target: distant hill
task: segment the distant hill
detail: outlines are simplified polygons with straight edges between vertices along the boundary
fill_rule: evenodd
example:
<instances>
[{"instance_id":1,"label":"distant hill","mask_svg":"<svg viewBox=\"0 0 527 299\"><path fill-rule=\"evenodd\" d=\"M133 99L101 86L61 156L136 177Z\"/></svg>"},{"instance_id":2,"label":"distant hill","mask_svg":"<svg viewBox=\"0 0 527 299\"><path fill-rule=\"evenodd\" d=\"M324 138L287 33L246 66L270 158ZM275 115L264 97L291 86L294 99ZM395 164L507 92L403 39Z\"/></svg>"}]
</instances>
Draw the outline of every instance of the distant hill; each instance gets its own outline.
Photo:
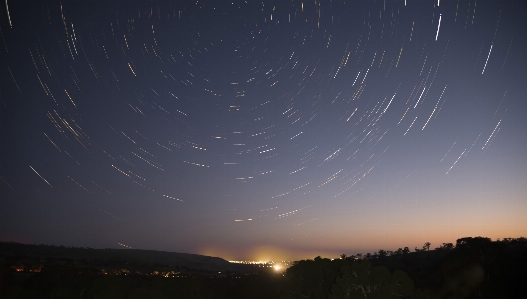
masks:
<instances>
[{"instance_id":1,"label":"distant hill","mask_svg":"<svg viewBox=\"0 0 527 299\"><path fill-rule=\"evenodd\" d=\"M253 268L247 265L233 264L221 258L192 254L160 251L133 249L98 249L43 245L32 245L9 242L0 242L0 256L4 261L11 260L21 260L26 259L33 260L37 259L43 262L58 261L70 261L79 264L98 266L121 266L124 268L152 268L183 267L188 269L216 271L250 272Z\"/></svg>"}]
</instances>

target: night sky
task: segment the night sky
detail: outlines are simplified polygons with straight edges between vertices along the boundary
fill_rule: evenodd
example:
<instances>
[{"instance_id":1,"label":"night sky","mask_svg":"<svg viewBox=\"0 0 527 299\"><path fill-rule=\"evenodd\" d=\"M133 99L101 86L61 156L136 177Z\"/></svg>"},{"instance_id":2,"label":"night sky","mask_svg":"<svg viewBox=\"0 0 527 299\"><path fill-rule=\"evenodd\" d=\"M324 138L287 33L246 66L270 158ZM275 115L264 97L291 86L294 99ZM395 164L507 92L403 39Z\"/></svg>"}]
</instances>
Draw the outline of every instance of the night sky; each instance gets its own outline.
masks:
<instances>
[{"instance_id":1,"label":"night sky","mask_svg":"<svg viewBox=\"0 0 527 299\"><path fill-rule=\"evenodd\" d=\"M527 236L527 5L522 1L388 1L149 1L8 1L1 4L0 81L0 240L27 243L102 248L134 248L205 254L232 260L253 259L298 259L389 250L431 242L433 247L470 235L494 238Z\"/></svg>"}]
</instances>

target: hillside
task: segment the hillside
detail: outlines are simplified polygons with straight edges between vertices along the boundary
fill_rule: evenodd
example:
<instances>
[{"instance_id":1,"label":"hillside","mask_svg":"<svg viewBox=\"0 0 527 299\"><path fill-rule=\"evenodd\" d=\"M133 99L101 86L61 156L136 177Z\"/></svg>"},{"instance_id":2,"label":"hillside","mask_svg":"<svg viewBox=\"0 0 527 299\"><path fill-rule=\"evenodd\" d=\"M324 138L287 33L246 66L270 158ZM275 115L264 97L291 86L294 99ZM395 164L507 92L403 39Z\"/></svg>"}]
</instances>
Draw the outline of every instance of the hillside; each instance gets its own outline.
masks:
<instances>
[{"instance_id":1,"label":"hillside","mask_svg":"<svg viewBox=\"0 0 527 299\"><path fill-rule=\"evenodd\" d=\"M103 249L81 248L59 246L39 245L32 245L9 242L0 242L0 257L5 261L14 261L31 260L32 262L69 261L82 265L99 266L120 266L128 268L156 268L155 271L164 268L183 267L189 269L215 271L249 272L252 268L245 265L233 264L219 257L213 257L194 254L170 252L150 250L130 249Z\"/></svg>"}]
</instances>

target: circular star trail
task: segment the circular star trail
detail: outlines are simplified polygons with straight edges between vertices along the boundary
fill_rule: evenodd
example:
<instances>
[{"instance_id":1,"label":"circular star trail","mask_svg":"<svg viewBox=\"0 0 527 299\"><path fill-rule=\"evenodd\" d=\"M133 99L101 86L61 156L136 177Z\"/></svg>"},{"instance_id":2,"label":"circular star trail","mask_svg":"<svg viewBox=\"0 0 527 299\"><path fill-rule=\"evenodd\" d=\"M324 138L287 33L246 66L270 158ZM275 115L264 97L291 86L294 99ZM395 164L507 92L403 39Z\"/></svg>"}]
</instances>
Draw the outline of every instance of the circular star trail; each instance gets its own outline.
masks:
<instances>
[{"instance_id":1,"label":"circular star trail","mask_svg":"<svg viewBox=\"0 0 527 299\"><path fill-rule=\"evenodd\" d=\"M460 1L278 1L114 2L110 3L45 1L31 6L8 0L1 8L1 169L1 234L2 240L79 246L137 248L199 253L230 258L304 258L313 255L418 246L424 242L450 242L463 236L516 237L525 232L527 162L525 129L526 62L525 5L519 1L488 2Z\"/></svg>"}]
</instances>

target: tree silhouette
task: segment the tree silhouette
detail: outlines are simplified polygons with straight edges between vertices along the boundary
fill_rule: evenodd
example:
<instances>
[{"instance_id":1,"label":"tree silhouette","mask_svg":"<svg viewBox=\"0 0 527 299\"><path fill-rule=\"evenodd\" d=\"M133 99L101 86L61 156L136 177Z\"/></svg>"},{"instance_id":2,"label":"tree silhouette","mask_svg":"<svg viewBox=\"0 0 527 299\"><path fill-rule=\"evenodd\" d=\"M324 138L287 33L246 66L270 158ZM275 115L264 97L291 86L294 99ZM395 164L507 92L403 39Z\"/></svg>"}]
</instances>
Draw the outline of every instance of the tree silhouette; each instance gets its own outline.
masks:
<instances>
[{"instance_id":1,"label":"tree silhouette","mask_svg":"<svg viewBox=\"0 0 527 299\"><path fill-rule=\"evenodd\" d=\"M461 238L456 240L456 248L460 248L464 247L468 248L473 247L480 247L485 245L486 244L491 243L491 239L486 237L482 237L478 236L480 237L469 237Z\"/></svg>"},{"instance_id":2,"label":"tree silhouette","mask_svg":"<svg viewBox=\"0 0 527 299\"><path fill-rule=\"evenodd\" d=\"M439 250L449 250L454 249L454 245L451 243L443 243L443 244L436 248L434 249Z\"/></svg>"},{"instance_id":3,"label":"tree silhouette","mask_svg":"<svg viewBox=\"0 0 527 299\"><path fill-rule=\"evenodd\" d=\"M426 242L426 244L425 242L422 248L422 250L426 250L428 251L430 247L431 243L430 242Z\"/></svg>"},{"instance_id":4,"label":"tree silhouette","mask_svg":"<svg viewBox=\"0 0 527 299\"><path fill-rule=\"evenodd\" d=\"M332 261L329 259L318 256L313 260L306 260L300 261L292 267L288 268L285 275L288 282L285 293L290 297L286 298L326 298L335 279L339 274L340 265L335 262L345 262L340 260Z\"/></svg>"},{"instance_id":5,"label":"tree silhouette","mask_svg":"<svg viewBox=\"0 0 527 299\"><path fill-rule=\"evenodd\" d=\"M362 259L363 255L362 253L357 253L356 256L358 259Z\"/></svg>"}]
</instances>

